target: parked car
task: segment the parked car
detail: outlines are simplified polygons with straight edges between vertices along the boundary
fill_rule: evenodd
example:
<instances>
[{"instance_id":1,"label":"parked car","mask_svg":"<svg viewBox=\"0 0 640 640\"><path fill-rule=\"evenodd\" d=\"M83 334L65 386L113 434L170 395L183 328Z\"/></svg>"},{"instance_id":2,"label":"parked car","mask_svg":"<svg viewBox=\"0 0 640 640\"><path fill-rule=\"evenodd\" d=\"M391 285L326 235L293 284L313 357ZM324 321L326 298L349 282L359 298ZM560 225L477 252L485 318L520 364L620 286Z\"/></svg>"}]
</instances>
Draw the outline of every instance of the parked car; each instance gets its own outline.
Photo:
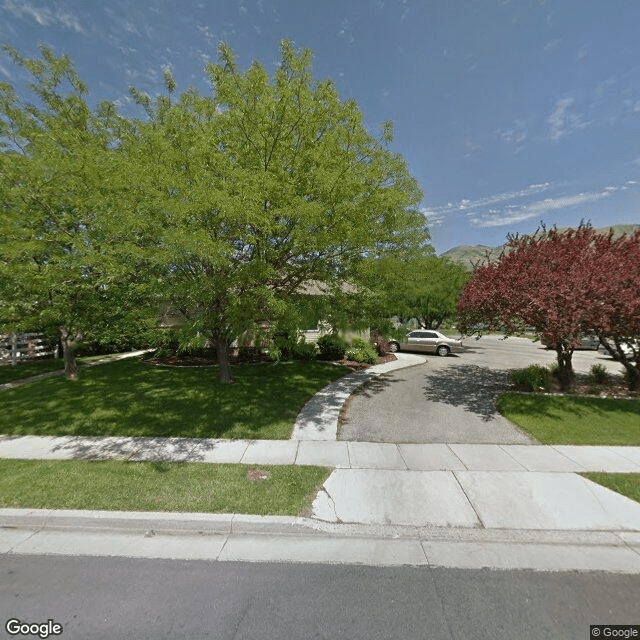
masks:
<instances>
[{"instance_id":1,"label":"parked car","mask_svg":"<svg viewBox=\"0 0 640 640\"><path fill-rule=\"evenodd\" d=\"M600 346L600 339L594 334L586 333L581 335L581 344L575 349L582 350L598 350ZM542 337L541 342L546 346L547 350L551 348Z\"/></svg>"},{"instance_id":2,"label":"parked car","mask_svg":"<svg viewBox=\"0 0 640 640\"><path fill-rule=\"evenodd\" d=\"M431 353L436 353L441 356L447 356L451 353L460 352L464 350L461 340L452 339L437 331L420 329L412 331L407 334L405 343L394 340L390 340L390 349L392 352L403 351L417 351Z\"/></svg>"},{"instance_id":3,"label":"parked car","mask_svg":"<svg viewBox=\"0 0 640 640\"><path fill-rule=\"evenodd\" d=\"M633 355L633 348L631 344L627 343L621 343L620 346L623 353L628 357ZM603 344L599 344L598 351L606 355L611 355L607 350ZM640 343L636 343L635 347L637 351L640 347ZM611 347L615 350L615 345L610 341ZM616 360L619 358L615 355L614 358Z\"/></svg>"}]
</instances>

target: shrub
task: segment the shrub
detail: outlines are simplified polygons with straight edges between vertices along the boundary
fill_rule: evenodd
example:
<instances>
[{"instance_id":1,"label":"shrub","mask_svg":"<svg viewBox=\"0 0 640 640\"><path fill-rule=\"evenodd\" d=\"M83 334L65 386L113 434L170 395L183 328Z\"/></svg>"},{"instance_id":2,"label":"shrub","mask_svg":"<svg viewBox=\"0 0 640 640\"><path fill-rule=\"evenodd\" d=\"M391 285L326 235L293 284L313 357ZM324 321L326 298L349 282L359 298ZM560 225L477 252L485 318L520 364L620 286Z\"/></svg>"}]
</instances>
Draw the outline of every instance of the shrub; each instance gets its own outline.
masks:
<instances>
[{"instance_id":1,"label":"shrub","mask_svg":"<svg viewBox=\"0 0 640 640\"><path fill-rule=\"evenodd\" d=\"M368 364L375 364L378 360L378 356L373 346L363 339L355 337L352 341L351 347L346 352L347 359L356 362Z\"/></svg>"},{"instance_id":2,"label":"shrub","mask_svg":"<svg viewBox=\"0 0 640 640\"><path fill-rule=\"evenodd\" d=\"M608 376L606 370L604 366L600 364L594 364L590 370L590 381L596 384L604 384L608 381Z\"/></svg>"},{"instance_id":3,"label":"shrub","mask_svg":"<svg viewBox=\"0 0 640 640\"><path fill-rule=\"evenodd\" d=\"M243 345L239 346L238 350L237 363L253 363L261 361L263 358L262 349L255 346L251 346Z\"/></svg>"},{"instance_id":4,"label":"shrub","mask_svg":"<svg viewBox=\"0 0 640 640\"><path fill-rule=\"evenodd\" d=\"M524 369L513 371L511 374L511 379L518 389L525 391L531 391L548 390L551 382L551 373L547 367L533 364Z\"/></svg>"},{"instance_id":5,"label":"shrub","mask_svg":"<svg viewBox=\"0 0 640 640\"><path fill-rule=\"evenodd\" d=\"M285 327L274 333L272 340L273 343L270 350L276 360L288 360L296 358L294 353L298 343L299 338L296 329L289 327Z\"/></svg>"},{"instance_id":6,"label":"shrub","mask_svg":"<svg viewBox=\"0 0 640 640\"><path fill-rule=\"evenodd\" d=\"M314 343L308 343L302 340L296 344L292 352L292 357L297 360L308 361L315 359L317 354L316 347Z\"/></svg>"},{"instance_id":7,"label":"shrub","mask_svg":"<svg viewBox=\"0 0 640 640\"><path fill-rule=\"evenodd\" d=\"M346 342L338 334L327 334L318 339L317 343L319 350L319 357L323 360L339 360L344 357L348 346Z\"/></svg>"}]
</instances>

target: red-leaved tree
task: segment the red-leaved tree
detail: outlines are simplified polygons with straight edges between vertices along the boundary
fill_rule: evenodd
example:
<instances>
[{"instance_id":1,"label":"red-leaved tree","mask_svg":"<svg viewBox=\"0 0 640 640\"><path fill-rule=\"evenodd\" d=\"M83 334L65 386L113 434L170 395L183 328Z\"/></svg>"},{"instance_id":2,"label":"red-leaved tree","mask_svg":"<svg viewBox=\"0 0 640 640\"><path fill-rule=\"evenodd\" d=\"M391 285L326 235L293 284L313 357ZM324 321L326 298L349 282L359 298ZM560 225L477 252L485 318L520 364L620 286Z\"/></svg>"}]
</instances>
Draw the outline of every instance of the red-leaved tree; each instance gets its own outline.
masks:
<instances>
[{"instance_id":1,"label":"red-leaved tree","mask_svg":"<svg viewBox=\"0 0 640 640\"><path fill-rule=\"evenodd\" d=\"M630 236L624 235L616 239L611 231L608 235L600 235L595 238L591 247L592 260L591 293L588 308L591 313L588 324L598 336L610 355L620 361L626 369L629 390L640 390L640 229Z\"/></svg>"},{"instance_id":2,"label":"red-leaved tree","mask_svg":"<svg viewBox=\"0 0 640 640\"><path fill-rule=\"evenodd\" d=\"M580 343L581 333L594 330L602 339L610 338L615 345L634 342L640 335L640 233L614 240L613 234L601 235L588 226L562 231L543 229L532 236L514 237L509 240L506 249L497 262L477 266L458 300L458 311L461 330L467 331L478 322L487 323L491 329L501 327L508 336L528 325L533 326L545 344L556 351L559 369L558 376L561 389L569 389L573 380L572 359L573 351ZM634 357L619 358L630 373L629 386L636 385L640 373L637 348Z\"/></svg>"}]
</instances>

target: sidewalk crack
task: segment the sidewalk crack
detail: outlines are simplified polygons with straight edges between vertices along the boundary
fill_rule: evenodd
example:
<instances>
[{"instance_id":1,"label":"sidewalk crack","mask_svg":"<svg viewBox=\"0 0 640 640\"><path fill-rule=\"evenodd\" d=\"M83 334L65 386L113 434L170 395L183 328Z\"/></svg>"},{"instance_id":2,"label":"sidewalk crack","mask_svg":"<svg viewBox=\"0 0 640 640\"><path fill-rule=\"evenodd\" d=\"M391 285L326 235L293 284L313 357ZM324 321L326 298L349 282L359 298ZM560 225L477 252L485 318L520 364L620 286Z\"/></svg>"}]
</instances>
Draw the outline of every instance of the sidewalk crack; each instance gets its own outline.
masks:
<instances>
[{"instance_id":1,"label":"sidewalk crack","mask_svg":"<svg viewBox=\"0 0 640 640\"><path fill-rule=\"evenodd\" d=\"M487 529L476 507L473 503L457 475L455 471L451 471L465 497L468 501L469 504L473 510L482 529Z\"/></svg>"},{"instance_id":2,"label":"sidewalk crack","mask_svg":"<svg viewBox=\"0 0 640 640\"><path fill-rule=\"evenodd\" d=\"M446 443L445 445L449 450L455 457L463 466L465 470L469 470L469 469L462 459L459 457L451 447L450 444Z\"/></svg>"}]
</instances>

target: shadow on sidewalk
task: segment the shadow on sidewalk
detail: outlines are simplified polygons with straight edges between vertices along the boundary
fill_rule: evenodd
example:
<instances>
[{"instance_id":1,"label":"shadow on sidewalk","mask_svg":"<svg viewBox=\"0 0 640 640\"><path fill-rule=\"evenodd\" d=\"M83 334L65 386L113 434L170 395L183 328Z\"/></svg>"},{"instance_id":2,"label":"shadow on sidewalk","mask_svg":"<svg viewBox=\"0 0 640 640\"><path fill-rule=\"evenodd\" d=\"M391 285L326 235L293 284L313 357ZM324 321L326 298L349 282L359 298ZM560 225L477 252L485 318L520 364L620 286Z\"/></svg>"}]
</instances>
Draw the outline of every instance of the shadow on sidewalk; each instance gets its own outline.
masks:
<instances>
[{"instance_id":1,"label":"shadow on sidewalk","mask_svg":"<svg viewBox=\"0 0 640 640\"><path fill-rule=\"evenodd\" d=\"M62 436L59 441L52 446L51 451L68 454L74 459L83 460L107 460L196 462L204 460L206 453L210 453L220 446L221 442L212 440L192 438L165 438L143 437L137 438L115 437L76 437Z\"/></svg>"},{"instance_id":2,"label":"shadow on sidewalk","mask_svg":"<svg viewBox=\"0 0 640 640\"><path fill-rule=\"evenodd\" d=\"M429 375L425 376L424 397L431 402L438 402L460 407L481 417L483 421L489 421L499 414L496 405L496 397L510 389L510 380L508 371L490 369L474 365L457 365L452 367L440 369Z\"/></svg>"}]
</instances>

